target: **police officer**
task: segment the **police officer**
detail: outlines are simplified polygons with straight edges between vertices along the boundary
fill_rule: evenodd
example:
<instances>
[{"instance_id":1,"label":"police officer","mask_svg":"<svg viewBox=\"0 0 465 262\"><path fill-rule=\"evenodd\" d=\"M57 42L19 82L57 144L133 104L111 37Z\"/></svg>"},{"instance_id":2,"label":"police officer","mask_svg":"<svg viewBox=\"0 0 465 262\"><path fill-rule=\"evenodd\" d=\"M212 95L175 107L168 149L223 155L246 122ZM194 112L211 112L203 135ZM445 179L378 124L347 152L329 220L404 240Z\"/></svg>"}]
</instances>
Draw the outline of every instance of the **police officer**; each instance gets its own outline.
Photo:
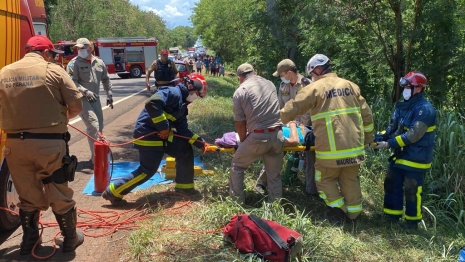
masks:
<instances>
[{"instance_id":1,"label":"police officer","mask_svg":"<svg viewBox=\"0 0 465 262\"><path fill-rule=\"evenodd\" d=\"M410 72L400 79L399 85L404 88L403 93L403 100L396 103L395 109L391 123L384 133L376 135L376 140L378 144L375 148L391 148L394 153L389 159L389 168L384 183L385 194L384 199L384 219L397 222L404 215L405 223L401 224L405 228L417 228L418 223L422 220L422 206L424 178L425 174L430 170L433 158L435 133L436 111L430 102L428 102L424 96L424 89L428 84L427 79L423 73L414 71ZM404 210L404 194L405 196L405 213Z\"/></svg>"},{"instance_id":2,"label":"police officer","mask_svg":"<svg viewBox=\"0 0 465 262\"><path fill-rule=\"evenodd\" d=\"M87 128L87 134L96 139L98 138L98 132L102 133L104 125L103 120L103 113L101 104L99 98L100 83L102 83L107 96L107 105L113 108L112 89L112 85L109 78L106 65L104 63L101 59L92 55L92 46L90 42L87 38L79 38L74 47L78 49L78 56L72 59L67 66L67 72L71 75L74 82L83 96L82 100L83 104L83 109L80 115ZM94 139L88 138L89 147L91 152L91 158L90 160L93 164L94 154L94 150L93 149Z\"/></svg>"},{"instance_id":3,"label":"police officer","mask_svg":"<svg viewBox=\"0 0 465 262\"><path fill-rule=\"evenodd\" d=\"M284 59L277 64L277 71L273 72L273 76L282 78L278 93L278 97L280 108L283 108L286 102L295 98L298 92L303 88L311 83L309 79L303 76L299 73L295 64L291 59ZM317 190L314 177L315 171L314 172L315 155L314 151L307 151L305 154L307 166L306 167L306 194L313 196L318 196L318 190ZM257 181L256 191L263 194L265 192L266 184L266 174L263 168ZM310 116L310 112L303 113L303 115L296 117L295 121L303 130L305 125L311 126Z\"/></svg>"},{"instance_id":4,"label":"police officer","mask_svg":"<svg viewBox=\"0 0 465 262\"><path fill-rule=\"evenodd\" d=\"M24 58L0 70L0 98L1 102L0 111L0 126L7 134L7 138L4 151L15 187L19 197L19 212L23 234L20 250L21 255L30 254L34 245L39 239L39 231L38 224L40 212L52 208L64 237L63 246L63 252L73 251L84 242L83 234L76 231L77 218L73 190L68 187L67 177L55 171L61 170L63 158L67 155L67 141L69 137L67 130L68 120L78 115L82 108L81 94L63 68L55 64L54 60L57 54L63 52L55 49L53 44L46 36L38 35L29 39L26 46L27 53Z\"/></svg>"},{"instance_id":5,"label":"police officer","mask_svg":"<svg viewBox=\"0 0 465 262\"><path fill-rule=\"evenodd\" d=\"M160 59L155 60L148 69L146 73L146 86L147 90L151 90L150 89L149 79L152 72L155 72L155 82L157 87L162 86L173 85L172 81L176 78L178 74L178 70L174 62L174 61L168 59L169 52L164 48L160 53Z\"/></svg>"},{"instance_id":6,"label":"police officer","mask_svg":"<svg viewBox=\"0 0 465 262\"><path fill-rule=\"evenodd\" d=\"M358 176L360 165L365 159L365 144L373 141L373 119L371 110L365 100L360 93L360 88L355 84L339 77L332 72L329 59L325 55L317 54L310 59L307 65L307 74L313 78L314 82L300 91L294 99L287 102L281 112L281 120L286 123L310 109L312 122L316 138L315 143L316 162L315 167L315 180L320 196L325 202L329 208L327 215L329 221L335 223L342 223L346 216L351 219L356 219L362 211L360 182Z\"/></svg>"},{"instance_id":7,"label":"police officer","mask_svg":"<svg viewBox=\"0 0 465 262\"><path fill-rule=\"evenodd\" d=\"M138 118L134 130L134 138L138 138L158 130L158 134L153 134L142 139L134 141L135 147L139 150L140 166L131 173L111 183L101 196L105 199L108 200L113 204L121 203L123 196L127 194L134 188L150 179L157 171L165 153L176 159L176 166L175 191L190 194L198 193L194 187L194 159L192 145L202 149L205 143L203 139L188 129L187 116L188 111L186 107L197 99L202 97L207 84L203 76L196 74L191 74L185 79L185 83L180 83L174 87L164 86L159 88L154 95L151 96ZM175 133L184 137L173 136Z\"/></svg>"},{"instance_id":8,"label":"police officer","mask_svg":"<svg viewBox=\"0 0 465 262\"><path fill-rule=\"evenodd\" d=\"M237 73L240 84L233 96L233 105L235 125L241 143L238 147L232 160L231 171L229 181L229 194L232 198L242 204L245 200L244 187L244 172L254 161L261 157L263 158L266 174L268 193L268 199L270 202L282 197L282 184L280 174L283 162L283 155L284 139L282 131L282 123L279 118L279 104L275 87L272 82L256 75L253 66L247 63L238 66Z\"/></svg>"}]
</instances>

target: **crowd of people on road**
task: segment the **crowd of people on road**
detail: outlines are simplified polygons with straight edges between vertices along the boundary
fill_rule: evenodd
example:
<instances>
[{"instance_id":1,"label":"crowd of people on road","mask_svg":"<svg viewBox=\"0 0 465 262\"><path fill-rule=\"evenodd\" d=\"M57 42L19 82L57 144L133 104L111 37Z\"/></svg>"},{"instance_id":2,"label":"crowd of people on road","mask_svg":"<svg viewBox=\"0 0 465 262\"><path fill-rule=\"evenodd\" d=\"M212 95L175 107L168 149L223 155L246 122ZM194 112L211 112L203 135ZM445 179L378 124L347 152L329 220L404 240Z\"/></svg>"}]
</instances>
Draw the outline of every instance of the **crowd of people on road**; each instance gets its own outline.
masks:
<instances>
[{"instance_id":1,"label":"crowd of people on road","mask_svg":"<svg viewBox=\"0 0 465 262\"><path fill-rule=\"evenodd\" d=\"M192 62L192 71L190 68L189 71L190 73L194 73L194 64L195 66L195 72L201 75L203 70L205 75L216 76L223 76L224 78L225 72L225 67L224 63L220 57L218 56L212 56L206 55L204 56L197 56L193 58L186 58L186 62L189 66Z\"/></svg>"},{"instance_id":2,"label":"crowd of people on road","mask_svg":"<svg viewBox=\"0 0 465 262\"><path fill-rule=\"evenodd\" d=\"M410 72L400 79L399 86L403 88L403 99L397 102L389 125L383 133L374 134L373 114L356 84L333 73L329 57L316 53L306 64L306 77L300 74L292 60L285 59L278 63L274 77L280 77L281 81L278 91L272 82L258 75L251 64L243 63L237 69L238 86L233 95L233 114L239 144L231 162L229 181L229 196L241 204L245 203L244 177L246 169L260 157L265 165L256 183L256 191L267 194L270 202L279 200L282 196L281 170L283 165L283 148L289 141L283 136L283 127L288 123L292 128L310 126L314 136L314 151L307 151L306 194L320 197L327 204L326 218L332 222L356 221L362 211L362 196L359 177L360 164L366 160L365 148L376 141L375 149L392 148L393 154L389 159L389 168L384 181L384 207L381 219L398 222L403 218L402 227L415 228L422 219L422 203L424 176L430 170L433 158L436 115L434 107L424 98L424 91L428 83L426 76L420 72ZM64 252L73 251L84 242L84 235L76 230L76 204L68 182L73 180L77 159L70 155L68 146L69 136L67 125L70 118L80 115L87 127L87 134L96 139L103 129L103 113L98 95L101 83L107 94L107 105L113 106L112 87L105 65L101 59L92 55L92 47L88 39L80 37L75 44L79 55L68 64L67 72L53 62L59 52L47 37L38 35L31 38L26 45L27 53L24 58L0 70L0 128L8 134L4 151L19 198L20 217L23 233L20 254L29 254L39 238L39 212L52 208L64 237L63 248ZM194 185L194 158L192 146L203 149L206 141L189 129L187 119L188 105L205 96L207 82L201 72L204 65L205 74L218 75L225 67L220 57L209 57L194 62L198 73L191 72L188 77L175 82L178 72L165 49L146 71L146 84L148 91L152 87L149 83L150 75L154 73L156 86L138 118L134 128L134 138L145 137L133 143L139 151L140 166L123 178L112 182L101 196L113 204L122 204L124 195L153 176L165 154L176 158L175 190L187 194L199 194ZM89 138L89 146L93 156L93 140ZM17 105L28 105L24 110Z\"/></svg>"}]
</instances>

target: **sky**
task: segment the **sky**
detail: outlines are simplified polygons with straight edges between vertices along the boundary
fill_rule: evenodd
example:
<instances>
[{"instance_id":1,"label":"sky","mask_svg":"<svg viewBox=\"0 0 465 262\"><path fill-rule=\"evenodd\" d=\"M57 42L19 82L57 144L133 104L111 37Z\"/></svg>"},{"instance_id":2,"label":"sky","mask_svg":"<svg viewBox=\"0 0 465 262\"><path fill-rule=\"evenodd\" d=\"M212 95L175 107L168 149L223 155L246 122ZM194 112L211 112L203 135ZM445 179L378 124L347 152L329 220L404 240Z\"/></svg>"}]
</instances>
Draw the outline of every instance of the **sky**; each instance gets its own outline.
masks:
<instances>
[{"instance_id":1,"label":"sky","mask_svg":"<svg viewBox=\"0 0 465 262\"><path fill-rule=\"evenodd\" d=\"M192 23L188 20L192 13L192 9L199 0L130 0L131 4L136 5L142 10L148 11L152 11L157 14L161 16L166 22L167 28L171 29L178 26L192 26Z\"/></svg>"}]
</instances>

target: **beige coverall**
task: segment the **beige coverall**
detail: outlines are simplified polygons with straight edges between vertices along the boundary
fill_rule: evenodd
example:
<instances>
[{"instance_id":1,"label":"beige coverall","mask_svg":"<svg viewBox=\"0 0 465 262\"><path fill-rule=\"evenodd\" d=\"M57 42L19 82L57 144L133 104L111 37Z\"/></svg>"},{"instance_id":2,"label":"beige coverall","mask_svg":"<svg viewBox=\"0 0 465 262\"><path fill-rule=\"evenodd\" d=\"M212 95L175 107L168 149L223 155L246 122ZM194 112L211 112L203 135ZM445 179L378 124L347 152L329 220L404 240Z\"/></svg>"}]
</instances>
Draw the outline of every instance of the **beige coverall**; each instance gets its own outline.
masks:
<instances>
[{"instance_id":1,"label":"beige coverall","mask_svg":"<svg viewBox=\"0 0 465 262\"><path fill-rule=\"evenodd\" d=\"M283 156L284 138L281 129L282 123L279 119L279 105L275 87L272 82L256 75L249 75L244 81L236 90L233 96L234 121L246 121L247 130L249 134L246 138L239 146L233 157L229 185L229 194L234 199L238 199L240 203L244 203L244 172L250 165L260 157L262 157L267 175L268 195L269 201L273 201L278 198L282 197L282 185L280 172L283 164Z\"/></svg>"}]
</instances>

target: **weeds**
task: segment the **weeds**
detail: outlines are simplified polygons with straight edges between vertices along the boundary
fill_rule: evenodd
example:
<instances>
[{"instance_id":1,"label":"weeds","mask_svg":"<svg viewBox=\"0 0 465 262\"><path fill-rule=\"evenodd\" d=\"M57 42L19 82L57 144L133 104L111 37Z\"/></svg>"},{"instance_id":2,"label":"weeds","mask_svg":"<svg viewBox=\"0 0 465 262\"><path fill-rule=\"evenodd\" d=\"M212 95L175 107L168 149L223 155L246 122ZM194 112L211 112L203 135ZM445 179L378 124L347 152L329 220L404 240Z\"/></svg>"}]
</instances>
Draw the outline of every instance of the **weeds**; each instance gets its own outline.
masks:
<instances>
[{"instance_id":1,"label":"weeds","mask_svg":"<svg viewBox=\"0 0 465 262\"><path fill-rule=\"evenodd\" d=\"M363 212L358 223L335 226L330 224L319 215L327 209L321 201L310 198L305 195L303 173L299 174L302 182L283 188L284 199L279 203L264 203L262 197L254 192L255 181L263 164L260 161L252 165L245 175L247 207L240 206L228 198L228 183L229 171L232 154L228 153L224 154L209 153L201 157L207 168L216 171L214 176L200 177L196 182L196 187L203 195L203 199L194 201L194 208L189 212L176 215L157 215L163 210L154 210L155 217L129 237L128 261L138 260L143 261L260 261L255 256L239 254L233 247L223 243L221 229L233 215L243 213L253 213L261 217L275 221L302 233L304 240L304 248L300 261L456 261L459 248L465 244L464 229L465 220L464 207L465 203L463 171L465 167L463 159L465 133L462 117L455 113L438 110L434 167L425 177L424 200L424 221L421 229L412 231L404 230L398 225L376 220L374 215L381 212L384 192L383 181L387 166L388 150L383 151L367 150L367 160L361 167L360 178L363 195ZM189 112L189 126L207 141L212 142L223 134L234 130L234 121L232 115L232 95L238 83L236 77L227 77L221 78L207 77L209 84L208 96L192 105ZM393 106L381 98L373 103L372 108L374 113L376 130L381 131L387 126ZM197 230L217 230L212 234L188 233L181 228L193 228ZM178 231L164 231L159 228L168 225L181 229ZM162 186L152 187L151 191L163 192L168 189Z\"/></svg>"}]
</instances>

